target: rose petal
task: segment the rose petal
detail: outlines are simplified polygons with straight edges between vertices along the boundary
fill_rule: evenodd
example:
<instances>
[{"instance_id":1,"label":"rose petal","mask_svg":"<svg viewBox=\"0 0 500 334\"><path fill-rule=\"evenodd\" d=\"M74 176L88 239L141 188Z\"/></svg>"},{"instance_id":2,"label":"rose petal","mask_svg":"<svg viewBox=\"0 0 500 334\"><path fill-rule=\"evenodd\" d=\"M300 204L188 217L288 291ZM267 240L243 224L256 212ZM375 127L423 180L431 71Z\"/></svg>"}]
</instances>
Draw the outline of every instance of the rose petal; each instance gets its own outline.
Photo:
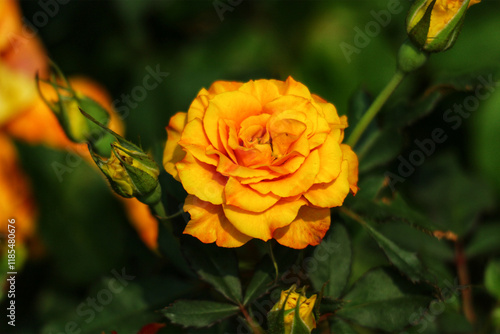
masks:
<instances>
[{"instance_id":1,"label":"rose petal","mask_svg":"<svg viewBox=\"0 0 500 334\"><path fill-rule=\"evenodd\" d=\"M279 157L286 155L289 151L289 149L300 137L303 134L307 127L304 123L295 119L281 119L275 120L272 118L268 126L269 132L271 136L272 140L272 145L273 153ZM306 139L303 145L299 146L301 148L305 145L304 153L302 154L307 154L309 149L308 144ZM298 148L294 150L298 152Z\"/></svg>"},{"instance_id":2,"label":"rose petal","mask_svg":"<svg viewBox=\"0 0 500 334\"><path fill-rule=\"evenodd\" d=\"M239 164L244 166L256 168L260 167L269 166L272 162L272 153L270 145L266 144L257 144L250 148L241 147L234 150L237 160Z\"/></svg>"},{"instance_id":3,"label":"rose petal","mask_svg":"<svg viewBox=\"0 0 500 334\"><path fill-rule=\"evenodd\" d=\"M317 121L317 114L318 110L314 107L311 101L299 96L289 95L279 97L263 106L263 112L273 115L269 121L269 122L282 119L295 119L307 124L307 134L315 133Z\"/></svg>"},{"instance_id":4,"label":"rose petal","mask_svg":"<svg viewBox=\"0 0 500 334\"><path fill-rule=\"evenodd\" d=\"M231 205L223 205L224 212L229 221L241 232L252 237L261 239L265 241L271 238L274 230L281 227L285 226L294 220L301 206L306 205L308 202L301 197L300 198L290 200L282 199L266 211L259 213L250 212Z\"/></svg>"},{"instance_id":5,"label":"rose petal","mask_svg":"<svg viewBox=\"0 0 500 334\"><path fill-rule=\"evenodd\" d=\"M218 162L218 158L215 156L206 154L207 147L209 147L210 143L207 137L205 136L201 119L199 118L195 118L187 123L182 133L179 145L183 147L187 152L191 153L194 157L202 162L215 166L216 166Z\"/></svg>"},{"instance_id":6,"label":"rose petal","mask_svg":"<svg viewBox=\"0 0 500 334\"><path fill-rule=\"evenodd\" d=\"M238 247L249 241L251 237L243 234L236 229L226 218L220 205L213 205L207 202L201 200L192 195L188 195L184 205L184 211L189 212L191 219L185 228L183 233L191 235L197 238L204 243L211 243L215 242L219 247Z\"/></svg>"},{"instance_id":7,"label":"rose petal","mask_svg":"<svg viewBox=\"0 0 500 334\"><path fill-rule=\"evenodd\" d=\"M218 150L222 152L224 151L223 142L222 144L218 133L219 129L219 119L224 119L233 120L235 127L239 127L241 122L250 116L258 114L261 112L262 107L258 101L251 95L237 91L232 91L216 95L210 102L203 118L203 123L206 134L213 146Z\"/></svg>"},{"instance_id":8,"label":"rose petal","mask_svg":"<svg viewBox=\"0 0 500 334\"><path fill-rule=\"evenodd\" d=\"M243 84L244 83L238 82L219 81L215 81L210 87L209 90L208 90L210 94L215 94L213 95L220 94L225 92L229 92L238 90Z\"/></svg>"},{"instance_id":9,"label":"rose petal","mask_svg":"<svg viewBox=\"0 0 500 334\"><path fill-rule=\"evenodd\" d=\"M272 193L265 195L259 193L248 186L242 184L234 178L230 177L224 189L225 195L225 203L239 208L245 210L253 212L261 212L266 210L278 202L280 198Z\"/></svg>"},{"instance_id":10,"label":"rose petal","mask_svg":"<svg viewBox=\"0 0 500 334\"><path fill-rule=\"evenodd\" d=\"M305 160L305 157L295 152L279 159L274 160L272 165L269 166L269 169L275 172L279 173L283 175L287 175L296 172L298 168L302 165Z\"/></svg>"},{"instance_id":11,"label":"rose petal","mask_svg":"<svg viewBox=\"0 0 500 334\"><path fill-rule=\"evenodd\" d=\"M330 182L338 176L340 172L342 160L343 160L342 153L340 146L336 140L333 132L328 135L326 140L323 145L319 147L318 151L320 158L320 168L319 172L314 181L314 183L326 183Z\"/></svg>"},{"instance_id":12,"label":"rose petal","mask_svg":"<svg viewBox=\"0 0 500 334\"><path fill-rule=\"evenodd\" d=\"M194 195L202 200L209 202L216 205L222 204L224 187L227 181L227 178L216 172L215 167L204 163L196 159L190 154L188 153L183 160L176 164L180 179L185 190L190 194Z\"/></svg>"},{"instance_id":13,"label":"rose petal","mask_svg":"<svg viewBox=\"0 0 500 334\"><path fill-rule=\"evenodd\" d=\"M343 160L341 167L341 171L338 177L329 183L322 183L313 185L304 195L305 198L314 205L319 207L326 208L341 206L345 198L349 192L349 184L348 179L349 169L347 160Z\"/></svg>"},{"instance_id":14,"label":"rose petal","mask_svg":"<svg viewBox=\"0 0 500 334\"><path fill-rule=\"evenodd\" d=\"M333 125L340 124L340 120L336 109L334 105L330 103L322 102L315 102L319 107L322 111L324 116L328 124Z\"/></svg>"},{"instance_id":15,"label":"rose petal","mask_svg":"<svg viewBox=\"0 0 500 334\"><path fill-rule=\"evenodd\" d=\"M209 94L207 90L203 88L199 91L197 96L193 101L190 106L188 110L188 115L187 122L189 122L196 118L203 119L206 109L208 106L209 97L208 96Z\"/></svg>"},{"instance_id":16,"label":"rose petal","mask_svg":"<svg viewBox=\"0 0 500 334\"><path fill-rule=\"evenodd\" d=\"M217 168L217 172L229 177L230 176L236 177L240 179L259 177L267 177L270 175L270 171L263 169L255 169L243 166L238 165L234 163L222 153L214 149L212 149L205 152L209 155L213 154L219 156L219 162Z\"/></svg>"},{"instance_id":17,"label":"rose petal","mask_svg":"<svg viewBox=\"0 0 500 334\"><path fill-rule=\"evenodd\" d=\"M326 103L327 101L321 97L315 94L311 94L311 96L315 102Z\"/></svg>"},{"instance_id":18,"label":"rose petal","mask_svg":"<svg viewBox=\"0 0 500 334\"><path fill-rule=\"evenodd\" d=\"M330 226L330 210L327 208L314 208L307 206L302 206L295 220L290 224L274 231L273 236L280 244L291 248L302 249L310 245L314 246L320 243Z\"/></svg>"},{"instance_id":19,"label":"rose petal","mask_svg":"<svg viewBox=\"0 0 500 334\"><path fill-rule=\"evenodd\" d=\"M247 93L257 98L261 105L264 105L271 101L280 96L278 88L272 81L268 80L257 80L255 81L251 81L242 85L239 89L239 91Z\"/></svg>"},{"instance_id":20,"label":"rose petal","mask_svg":"<svg viewBox=\"0 0 500 334\"><path fill-rule=\"evenodd\" d=\"M179 181L177 169L175 168L175 164L184 158L185 153L179 145L179 141L181 138L181 134L184 128L186 120L187 114L183 112L178 112L171 118L169 124L166 128L168 136L164 151L163 158L163 165L166 171Z\"/></svg>"},{"instance_id":21,"label":"rose petal","mask_svg":"<svg viewBox=\"0 0 500 334\"><path fill-rule=\"evenodd\" d=\"M219 119L218 125L219 141L222 145L224 151L220 151L230 158L233 163L238 163L232 147L230 146L237 146L237 141L236 132L234 128L234 122L231 120Z\"/></svg>"},{"instance_id":22,"label":"rose petal","mask_svg":"<svg viewBox=\"0 0 500 334\"><path fill-rule=\"evenodd\" d=\"M258 125L265 129L269 119L270 119L271 115L266 113L265 113L257 115L251 116L242 121L240 125L240 129L238 135L242 140L246 139L243 134L247 128L256 125Z\"/></svg>"},{"instance_id":23,"label":"rose petal","mask_svg":"<svg viewBox=\"0 0 500 334\"><path fill-rule=\"evenodd\" d=\"M320 169L320 160L318 151L314 150L309 155L299 169L295 173L279 179L250 184L252 188L263 194L266 194L270 192L281 197L288 197L301 194L308 190L313 185L314 180Z\"/></svg>"},{"instance_id":24,"label":"rose petal","mask_svg":"<svg viewBox=\"0 0 500 334\"><path fill-rule=\"evenodd\" d=\"M352 150L351 147L345 144L341 144L340 147L342 151L344 160L347 160L349 166L348 169L348 180L350 187L351 192L355 195L359 188L357 187L358 177L358 159L356 155Z\"/></svg>"},{"instance_id":25,"label":"rose petal","mask_svg":"<svg viewBox=\"0 0 500 334\"><path fill-rule=\"evenodd\" d=\"M306 98L307 99L312 99L311 94L308 88L304 85L303 84L296 81L290 76L286 79L286 83L285 81L286 89L283 95L294 95Z\"/></svg>"}]
</instances>

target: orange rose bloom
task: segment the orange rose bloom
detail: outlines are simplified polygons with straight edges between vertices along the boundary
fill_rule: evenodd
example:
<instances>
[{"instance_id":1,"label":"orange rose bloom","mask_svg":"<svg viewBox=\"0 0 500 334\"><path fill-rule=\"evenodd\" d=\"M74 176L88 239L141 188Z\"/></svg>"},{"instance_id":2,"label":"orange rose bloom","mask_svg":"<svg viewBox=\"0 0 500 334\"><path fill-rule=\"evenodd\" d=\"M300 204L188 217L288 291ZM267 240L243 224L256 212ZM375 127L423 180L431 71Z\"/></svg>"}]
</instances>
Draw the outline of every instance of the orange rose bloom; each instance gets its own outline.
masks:
<instances>
[{"instance_id":1,"label":"orange rose bloom","mask_svg":"<svg viewBox=\"0 0 500 334\"><path fill-rule=\"evenodd\" d=\"M253 238L268 240L273 238L283 245L297 249L319 244L330 226L330 207L341 206L350 189L353 194L357 192L358 164L357 157L348 145L341 144L347 124L346 116L339 117L334 106L321 98L309 92L308 88L289 77L286 82L275 80L259 80L246 83L220 81L213 83L209 90L202 89L187 112L179 112L172 117L167 128L168 138L165 148L163 162L166 171L181 182L189 194L185 201L184 210L190 213L191 219L184 231L206 243L216 242L219 247L238 247Z\"/></svg>"}]
</instances>

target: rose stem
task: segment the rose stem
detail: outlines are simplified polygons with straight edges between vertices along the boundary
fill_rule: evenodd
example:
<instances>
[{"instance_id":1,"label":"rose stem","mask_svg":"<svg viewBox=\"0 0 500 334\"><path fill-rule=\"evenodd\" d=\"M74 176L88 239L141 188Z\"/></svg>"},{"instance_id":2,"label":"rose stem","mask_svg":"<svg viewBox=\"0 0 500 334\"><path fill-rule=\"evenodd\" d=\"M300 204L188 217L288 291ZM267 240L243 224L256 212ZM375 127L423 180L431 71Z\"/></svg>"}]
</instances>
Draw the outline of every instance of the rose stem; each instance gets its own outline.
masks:
<instances>
[{"instance_id":1,"label":"rose stem","mask_svg":"<svg viewBox=\"0 0 500 334\"><path fill-rule=\"evenodd\" d=\"M465 255L462 243L459 239L455 244L455 258L459 280L460 286L466 286L462 293L463 310L466 317L468 321L473 325L476 321L476 315L473 306L472 293L470 285L470 278Z\"/></svg>"},{"instance_id":2,"label":"rose stem","mask_svg":"<svg viewBox=\"0 0 500 334\"><path fill-rule=\"evenodd\" d=\"M347 144L354 147L358 141L365 130L373 119L381 109L391 95L399 85L405 76L403 72L398 70L394 75L386 86L377 97L366 112L359 121L347 140Z\"/></svg>"},{"instance_id":3,"label":"rose stem","mask_svg":"<svg viewBox=\"0 0 500 334\"><path fill-rule=\"evenodd\" d=\"M263 332L261 328L249 314L244 306L245 305L239 305L240 309L240 310L243 314L245 318L252 330L254 334L262 334Z\"/></svg>"},{"instance_id":4,"label":"rose stem","mask_svg":"<svg viewBox=\"0 0 500 334\"><path fill-rule=\"evenodd\" d=\"M275 279L274 283L276 283L278 280L279 274L278 265L275 259L274 253L273 252L273 248L271 243L269 243L269 251L271 258L272 261L274 266L275 272Z\"/></svg>"}]
</instances>

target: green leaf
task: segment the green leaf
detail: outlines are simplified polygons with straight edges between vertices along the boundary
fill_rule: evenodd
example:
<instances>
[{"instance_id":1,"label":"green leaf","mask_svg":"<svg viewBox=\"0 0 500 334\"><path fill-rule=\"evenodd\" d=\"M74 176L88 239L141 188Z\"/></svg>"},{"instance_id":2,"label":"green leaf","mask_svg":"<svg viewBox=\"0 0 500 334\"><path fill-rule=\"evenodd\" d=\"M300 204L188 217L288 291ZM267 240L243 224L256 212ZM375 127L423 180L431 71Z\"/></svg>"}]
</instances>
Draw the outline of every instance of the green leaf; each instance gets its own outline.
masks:
<instances>
[{"instance_id":1,"label":"green leaf","mask_svg":"<svg viewBox=\"0 0 500 334\"><path fill-rule=\"evenodd\" d=\"M500 225L497 221L496 223L490 223L480 226L474 233L472 238L468 244L466 248L466 254L468 258L471 257L481 255L488 255L500 251Z\"/></svg>"},{"instance_id":2,"label":"green leaf","mask_svg":"<svg viewBox=\"0 0 500 334\"><path fill-rule=\"evenodd\" d=\"M500 300L500 258L497 258L490 261L486 267L485 276L484 280L486 289L493 295Z\"/></svg>"},{"instance_id":3,"label":"green leaf","mask_svg":"<svg viewBox=\"0 0 500 334\"><path fill-rule=\"evenodd\" d=\"M417 100L402 101L391 108L386 108L383 113L384 123L387 128L402 128L410 125L434 111L444 111L439 104L452 93L459 94L472 91L479 84L477 74L466 74L461 76L455 76L441 79L432 86L425 90ZM444 107L449 109L449 106Z\"/></svg>"},{"instance_id":4,"label":"green leaf","mask_svg":"<svg viewBox=\"0 0 500 334\"><path fill-rule=\"evenodd\" d=\"M379 215L387 219L392 220L400 220L411 225L422 229L430 233L432 231L438 230L440 227L436 224L430 219L424 216L420 213L410 207L400 194L396 194L392 200L388 201L380 201L376 203L379 209Z\"/></svg>"},{"instance_id":5,"label":"green leaf","mask_svg":"<svg viewBox=\"0 0 500 334\"><path fill-rule=\"evenodd\" d=\"M225 248L218 247L213 244L205 244L194 238L188 238L183 246L184 253L193 268L202 279L213 286L228 299L238 304L242 302L242 296L241 283L238 276L238 263L234 250Z\"/></svg>"},{"instance_id":6,"label":"green leaf","mask_svg":"<svg viewBox=\"0 0 500 334\"><path fill-rule=\"evenodd\" d=\"M449 90L449 86L443 85L437 85L428 89L419 100L410 102L402 102L389 109L383 115L387 122L387 126L394 128L401 128L409 125L433 111Z\"/></svg>"},{"instance_id":7,"label":"green leaf","mask_svg":"<svg viewBox=\"0 0 500 334\"><path fill-rule=\"evenodd\" d=\"M266 255L262 260L257 267L253 276L246 290L245 295L243 300L243 304L246 305L252 302L257 298L266 293L269 289L273 287L273 283L275 274L274 266L270 257Z\"/></svg>"},{"instance_id":8,"label":"green leaf","mask_svg":"<svg viewBox=\"0 0 500 334\"><path fill-rule=\"evenodd\" d=\"M319 291L325 282L328 282L324 290L324 295L333 298L337 298L341 294L347 283L350 272L351 261L352 255L350 238L345 228L342 224L337 223L332 227L332 231L329 236L323 240L321 244L316 247L312 257L318 261L318 265L312 267L308 272L309 277L315 290Z\"/></svg>"},{"instance_id":9,"label":"green leaf","mask_svg":"<svg viewBox=\"0 0 500 334\"><path fill-rule=\"evenodd\" d=\"M450 152L440 155L421 166L416 177L426 182L419 182L411 185L411 193L409 194L416 205L426 211L428 216L433 217L433 222L444 231L450 230L461 237L466 235L477 220L477 216L484 211L494 207L494 195L490 186L474 175L464 171L457 157Z\"/></svg>"},{"instance_id":10,"label":"green leaf","mask_svg":"<svg viewBox=\"0 0 500 334\"><path fill-rule=\"evenodd\" d=\"M336 317L331 319L330 320L330 331L331 333L354 334L358 334L358 333L355 329L351 327L351 325L342 319Z\"/></svg>"},{"instance_id":11,"label":"green leaf","mask_svg":"<svg viewBox=\"0 0 500 334\"><path fill-rule=\"evenodd\" d=\"M351 208L378 222L395 221L403 222L424 231L431 235L433 231L442 229L442 227L409 206L404 198L399 193L395 193L390 199L386 198L382 200L376 199L372 197L367 200L367 198L362 196L356 197L355 201L357 200ZM363 189L361 185L359 189Z\"/></svg>"},{"instance_id":12,"label":"green leaf","mask_svg":"<svg viewBox=\"0 0 500 334\"><path fill-rule=\"evenodd\" d=\"M440 331L438 332L451 333L474 333L474 328L466 318L464 315L454 310L450 310L448 307L442 314L440 314L436 320ZM443 307L447 307L444 304Z\"/></svg>"},{"instance_id":13,"label":"green leaf","mask_svg":"<svg viewBox=\"0 0 500 334\"><path fill-rule=\"evenodd\" d=\"M321 299L320 306L320 314L331 313L333 313L340 309L344 306L345 302L343 300L328 298L330 297L325 297Z\"/></svg>"},{"instance_id":14,"label":"green leaf","mask_svg":"<svg viewBox=\"0 0 500 334\"><path fill-rule=\"evenodd\" d=\"M101 333L103 329L115 330L119 333L137 333L141 327L148 323L161 321L162 317L156 310L172 302L190 289L190 285L186 282L171 276L164 276L154 277L140 281L134 272L124 268L111 271L110 275L97 284L93 286L87 295L75 301L73 305L67 305L65 310L58 309L60 298L51 302L58 308L57 318L51 317L40 332L44 334L71 332L67 329L72 327L71 331L83 334L90 334ZM43 300L44 304L51 301L50 300Z\"/></svg>"},{"instance_id":15,"label":"green leaf","mask_svg":"<svg viewBox=\"0 0 500 334\"><path fill-rule=\"evenodd\" d=\"M369 221L361 218L362 224L384 252L390 262L413 281L416 282L429 277L423 265L414 252L410 252L402 248L375 229ZM346 216L352 219L354 217Z\"/></svg>"},{"instance_id":16,"label":"green leaf","mask_svg":"<svg viewBox=\"0 0 500 334\"><path fill-rule=\"evenodd\" d=\"M378 228L381 233L401 247L404 247L407 251L418 252L422 259L425 256L441 261L453 261L455 255L451 243L444 240L440 240L433 236L423 232L420 230L397 221L381 224Z\"/></svg>"},{"instance_id":17,"label":"green leaf","mask_svg":"<svg viewBox=\"0 0 500 334\"><path fill-rule=\"evenodd\" d=\"M216 322L233 315L240 311L238 306L225 303L221 303L209 301L201 301L181 300L176 302L162 311L165 316L171 321L176 324L182 325L186 327L204 327L209 326Z\"/></svg>"},{"instance_id":18,"label":"green leaf","mask_svg":"<svg viewBox=\"0 0 500 334\"><path fill-rule=\"evenodd\" d=\"M473 122L474 132L471 136L472 144L468 146L470 153L473 157L472 161L478 166L480 170L490 183L496 188L497 192L500 191L500 175L498 172L498 167L500 164L500 156L498 153L500 149L500 144L498 128L498 124L500 124L500 113L497 111L500 104L500 90L496 87L487 87L488 92L494 91L493 95L483 102L480 109L472 120ZM488 77L492 79L492 75L490 74Z\"/></svg>"},{"instance_id":19,"label":"green leaf","mask_svg":"<svg viewBox=\"0 0 500 334\"><path fill-rule=\"evenodd\" d=\"M346 302L346 306L337 312L338 317L350 320L363 326L390 331L400 330L409 325L412 320L419 317L421 308L426 308L432 299L431 296L423 294L424 290L419 286L412 284L403 278L396 272L390 268L379 268L368 272L356 282L353 287L343 298Z\"/></svg>"}]
</instances>

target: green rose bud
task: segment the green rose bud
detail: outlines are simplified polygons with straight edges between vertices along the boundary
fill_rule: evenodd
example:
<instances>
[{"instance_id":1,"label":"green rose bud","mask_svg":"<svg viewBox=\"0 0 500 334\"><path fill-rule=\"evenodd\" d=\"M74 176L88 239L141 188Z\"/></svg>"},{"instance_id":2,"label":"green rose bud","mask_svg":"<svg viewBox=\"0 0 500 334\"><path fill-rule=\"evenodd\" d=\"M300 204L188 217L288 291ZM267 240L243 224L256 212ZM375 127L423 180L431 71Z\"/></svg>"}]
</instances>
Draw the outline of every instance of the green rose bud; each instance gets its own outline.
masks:
<instances>
[{"instance_id":1,"label":"green rose bud","mask_svg":"<svg viewBox=\"0 0 500 334\"><path fill-rule=\"evenodd\" d=\"M89 143L89 150L90 154L97 165L105 175L110 183L111 187L121 196L126 198L135 197L140 201L148 205L155 205L161 201L161 188L158 179L160 172L159 168L154 159L147 154L138 146L128 141L99 122L83 110L80 110L81 114L88 120L99 127L115 140L110 144L111 150L111 154L109 158L105 159L95 153L93 144Z\"/></svg>"},{"instance_id":2,"label":"green rose bud","mask_svg":"<svg viewBox=\"0 0 500 334\"><path fill-rule=\"evenodd\" d=\"M106 125L109 123L110 117L108 113L99 103L88 97L74 91L67 79L55 64L52 63L52 72L49 80L43 80L36 76L37 85L40 96L45 103L56 116L66 135L72 141L78 143L89 142L95 145L106 137L109 134L99 126L85 117L80 111L80 108L84 110L101 124ZM53 100L49 100L42 92L40 85L41 83L50 85L57 95L57 99ZM109 156L109 144L104 150L98 149L100 154Z\"/></svg>"},{"instance_id":3,"label":"green rose bud","mask_svg":"<svg viewBox=\"0 0 500 334\"><path fill-rule=\"evenodd\" d=\"M482 0L416 0L411 7L407 17L407 32L412 42L419 48L428 52L440 52L445 51L453 46L457 38L463 23L466 11L472 5L480 2Z\"/></svg>"},{"instance_id":4,"label":"green rose bud","mask_svg":"<svg viewBox=\"0 0 500 334\"><path fill-rule=\"evenodd\" d=\"M111 157L105 160L95 154L91 148L89 148L92 157L98 166L108 179L113 189L120 195L127 198L135 197L142 202L149 205L155 204L159 202L161 198L161 189L158 180L159 172L159 168L155 161L141 149L135 145L126 141L121 137L119 142L114 142L111 146Z\"/></svg>"}]
</instances>

